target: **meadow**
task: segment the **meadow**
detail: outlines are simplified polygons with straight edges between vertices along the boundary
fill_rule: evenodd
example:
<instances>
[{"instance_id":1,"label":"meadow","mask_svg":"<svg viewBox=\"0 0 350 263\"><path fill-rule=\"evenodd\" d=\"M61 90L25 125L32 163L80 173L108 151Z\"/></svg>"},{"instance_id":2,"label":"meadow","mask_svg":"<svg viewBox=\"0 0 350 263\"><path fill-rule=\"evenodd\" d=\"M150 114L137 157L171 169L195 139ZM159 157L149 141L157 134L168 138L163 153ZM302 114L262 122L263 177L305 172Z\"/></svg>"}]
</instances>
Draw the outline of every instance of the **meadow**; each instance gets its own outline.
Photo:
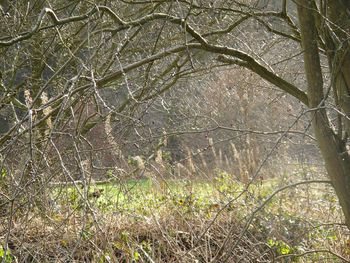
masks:
<instances>
[{"instance_id":1,"label":"meadow","mask_svg":"<svg viewBox=\"0 0 350 263\"><path fill-rule=\"evenodd\" d=\"M22 231L28 240L23 244L21 250L25 246L23 257L44 261L71 262L301 262L349 262L350 249L349 234L341 223L342 215L331 186L325 181L314 181L294 183L297 176L302 177L296 172L283 178L264 180L247 185L242 183L233 176L223 171L217 170L213 179L168 179L146 178L90 184L88 188L81 185L65 187L53 187L52 192L52 202L55 208L39 220L38 215L44 212L39 210L28 215L26 227L20 224L21 219L17 219L17 227L14 231ZM41 235L46 239L30 239ZM20 246L14 241L14 251ZM14 262L10 255L7 262Z\"/></svg>"}]
</instances>

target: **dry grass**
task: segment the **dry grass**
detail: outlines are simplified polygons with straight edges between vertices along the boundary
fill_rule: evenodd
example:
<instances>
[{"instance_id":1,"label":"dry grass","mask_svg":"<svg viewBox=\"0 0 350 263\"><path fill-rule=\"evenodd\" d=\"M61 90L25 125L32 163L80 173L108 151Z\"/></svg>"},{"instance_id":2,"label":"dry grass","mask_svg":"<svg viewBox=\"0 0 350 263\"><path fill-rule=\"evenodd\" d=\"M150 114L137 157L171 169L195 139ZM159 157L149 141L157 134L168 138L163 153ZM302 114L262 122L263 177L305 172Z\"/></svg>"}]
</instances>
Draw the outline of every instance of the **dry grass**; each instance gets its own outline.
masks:
<instances>
[{"instance_id":1,"label":"dry grass","mask_svg":"<svg viewBox=\"0 0 350 263\"><path fill-rule=\"evenodd\" d=\"M90 194L88 199L80 199L75 195L69 195L70 191L61 193L55 204L49 204L45 207L27 206L10 216L5 214L1 217L0 232L0 242L8 245L10 256L6 262L301 262L349 262L350 248L348 231L340 224L342 216L331 188L324 185L304 185L281 192L268 202L257 213L253 213L276 189L280 188L281 181L267 181L252 186L244 193L244 184L239 183L227 174L220 172L210 184L194 183L168 183L169 189L158 189L155 181L152 185L109 187L98 198ZM117 206L115 197L117 188L124 191ZM111 202L106 207L106 198ZM97 191L93 187L90 192Z\"/></svg>"},{"instance_id":2,"label":"dry grass","mask_svg":"<svg viewBox=\"0 0 350 263\"><path fill-rule=\"evenodd\" d=\"M216 256L230 229L230 242L238 237L242 228L231 215L220 216L215 222L210 219L201 219L183 215L179 212L164 218L140 218L132 220L126 217L113 214L81 217L72 216L69 221L57 218L54 222L48 222L32 219L25 227L21 224L15 224L11 231L10 242L11 253L15 255L19 262L148 262L209 262ZM265 237L258 232L247 231L244 235L240 244L235 249L227 262L238 262L239 258L243 262L253 262L257 259L264 259L266 263L272 257L268 248L264 243ZM212 224L208 230L208 224Z\"/></svg>"}]
</instances>

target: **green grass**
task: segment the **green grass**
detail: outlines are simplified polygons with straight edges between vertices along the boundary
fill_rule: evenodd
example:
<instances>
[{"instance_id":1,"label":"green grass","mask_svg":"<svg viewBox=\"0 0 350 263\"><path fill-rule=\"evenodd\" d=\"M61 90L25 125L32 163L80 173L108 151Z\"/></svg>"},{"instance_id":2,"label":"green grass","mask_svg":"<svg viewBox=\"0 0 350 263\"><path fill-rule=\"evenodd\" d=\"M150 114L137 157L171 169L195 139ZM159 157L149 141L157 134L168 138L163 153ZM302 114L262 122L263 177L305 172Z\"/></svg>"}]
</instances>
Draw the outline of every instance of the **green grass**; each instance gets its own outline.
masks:
<instances>
[{"instance_id":1,"label":"green grass","mask_svg":"<svg viewBox=\"0 0 350 263\"><path fill-rule=\"evenodd\" d=\"M148 251L154 255L169 254L172 248L164 245L171 239L181 251L186 243L181 235L190 233L194 239L215 221L210 233L217 243L223 242L222 228L229 229L232 225L237 228L238 233L242 230L253 212L276 190L287 183L280 180L266 180L251 185L248 189L233 176L224 172L217 172L213 180L179 180L147 179L131 180L92 185L85 189L80 185L77 190L74 186L55 187L52 196L57 205L56 214L50 214L51 219L57 224L68 229L66 237L57 243L65 249L76 243L76 237L103 243L99 238L103 237L99 227L106 230L106 237L111 240L115 250L130 257L135 257L135 251L142 254L140 248L151 247ZM248 232L253 234L255 238L273 250L276 256L284 257L293 254L300 254L308 250L321 249L325 247L337 248L337 251L341 251L340 241L343 234L339 229L326 227L314 227L324 223L341 221L339 209L334 193L326 186L303 185L279 193L257 213L248 228ZM317 254L297 259L292 262L318 262L328 255ZM91 195L98 190L104 190L99 197ZM340 262L337 258L331 258L329 262ZM161 238L165 235L164 243L158 242ZM81 225L85 226L83 230L79 229ZM211 249L218 249L215 245ZM96 222L100 225L97 229ZM108 250L112 254L116 252Z\"/></svg>"},{"instance_id":2,"label":"green grass","mask_svg":"<svg viewBox=\"0 0 350 263\"><path fill-rule=\"evenodd\" d=\"M176 209L194 212L198 215L210 216L211 212L218 210L241 194L244 189L244 185L236 180L230 175L221 171L216 178L210 181L198 180L162 180L148 179L130 180L123 182L115 182L93 185L88 188L88 199L90 204L101 211L106 212L116 212L120 214L131 214L135 216L141 216L166 213L170 210ZM267 181L262 184L252 185L247 192L242 195L238 202L235 202L235 207L242 206L239 212L243 216L251 210L246 208L248 203L252 203L259 199L266 197L271 193L275 183L272 181ZM76 188L71 186L66 188L54 190L54 196L62 206L71 206L76 209L82 207L82 197ZM98 197L92 197L92 193L101 190L104 192ZM84 189L80 188L79 192L82 193Z\"/></svg>"},{"instance_id":3,"label":"green grass","mask_svg":"<svg viewBox=\"0 0 350 263\"><path fill-rule=\"evenodd\" d=\"M202 215L209 216L213 212L225 207L229 210L236 210L236 216L242 219L249 215L267 198L279 187L280 181L276 180L266 180L252 185L246 190L245 185L238 181L231 175L224 172L218 172L213 180L168 180L149 178L134 180L128 180L124 182L113 182L90 186L86 189L72 187L56 188L53 195L60 207L69 206L77 210L83 207L84 201L88 200L91 207L106 213L109 212L130 215L135 217L166 213L175 209L192 212L197 216ZM331 209L338 209L334 193L324 188L320 189L306 185L290 189L278 194L262 209L263 215L268 214L282 216L286 215L300 219L327 221L327 213L321 215L320 211L327 211ZM98 190L104 190L99 197L92 197L92 193ZM85 198L81 195L85 191ZM270 220L267 215L266 221Z\"/></svg>"},{"instance_id":4,"label":"green grass","mask_svg":"<svg viewBox=\"0 0 350 263\"><path fill-rule=\"evenodd\" d=\"M115 183L102 185L94 187L89 191L93 193L97 189L103 189L103 194L95 200L92 200L99 209L106 211L113 211L121 213L132 213L135 215L146 215L163 212L169 208L176 206L182 207L201 206L205 207L205 203L215 202L215 198L217 194L215 190L209 182L197 182L193 183L189 181L185 180L154 181L150 179L144 179L140 180L132 180L119 184Z\"/></svg>"}]
</instances>

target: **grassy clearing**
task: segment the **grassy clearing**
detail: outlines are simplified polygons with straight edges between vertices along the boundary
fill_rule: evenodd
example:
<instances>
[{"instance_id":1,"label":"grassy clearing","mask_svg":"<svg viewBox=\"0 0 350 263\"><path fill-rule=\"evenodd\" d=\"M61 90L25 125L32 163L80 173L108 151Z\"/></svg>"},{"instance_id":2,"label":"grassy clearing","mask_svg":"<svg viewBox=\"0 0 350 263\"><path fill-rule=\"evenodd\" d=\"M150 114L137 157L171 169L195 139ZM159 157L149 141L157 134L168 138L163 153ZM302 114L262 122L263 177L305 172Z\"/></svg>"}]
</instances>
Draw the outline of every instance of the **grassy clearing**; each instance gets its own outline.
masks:
<instances>
[{"instance_id":1,"label":"grassy clearing","mask_svg":"<svg viewBox=\"0 0 350 263\"><path fill-rule=\"evenodd\" d=\"M159 180L150 179L130 180L123 183L111 183L101 184L89 187L87 195L91 204L102 212L114 212L130 214L137 216L143 216L153 214L159 214L173 208L181 208L200 213L218 210L222 208L229 202L241 195L244 190L244 185L236 180L232 180L228 174L223 173L213 180L209 181L177 180ZM61 190L57 198L57 203L64 205L70 205L76 208L81 208L84 198L80 193L84 190L71 187ZM256 185L252 185L248 191L240 197L243 201L240 203L246 207L248 195L252 199L261 198L272 193L275 182L272 180ZM236 202L227 208L232 209Z\"/></svg>"},{"instance_id":2,"label":"grassy clearing","mask_svg":"<svg viewBox=\"0 0 350 263\"><path fill-rule=\"evenodd\" d=\"M348 236L344 228L332 224L343 220L334 194L329 186L314 184L298 186L279 193L262 207L265 200L279 188L289 182L277 180L267 180L252 185L247 189L232 176L224 172L218 172L213 180L164 180L148 179L132 180L122 183L108 183L87 188L77 187L55 188L53 195L55 209L48 209L49 214L39 211L32 211L25 227L21 225L21 218L17 218L12 236L24 236L25 242L12 241L14 247L10 250L14 257L25 259L29 262L212 262L280 262L342 262L349 257ZM257 208L261 208L258 213L254 214Z\"/></svg>"}]
</instances>

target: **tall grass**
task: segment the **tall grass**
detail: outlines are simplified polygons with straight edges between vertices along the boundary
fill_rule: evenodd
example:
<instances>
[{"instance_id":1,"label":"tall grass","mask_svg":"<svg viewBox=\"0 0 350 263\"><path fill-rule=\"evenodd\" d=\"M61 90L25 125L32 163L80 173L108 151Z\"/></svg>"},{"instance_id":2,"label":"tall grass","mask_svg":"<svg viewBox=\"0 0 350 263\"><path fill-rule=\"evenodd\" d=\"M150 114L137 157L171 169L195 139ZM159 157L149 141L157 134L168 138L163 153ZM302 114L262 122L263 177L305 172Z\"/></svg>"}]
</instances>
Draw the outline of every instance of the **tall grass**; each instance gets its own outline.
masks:
<instances>
[{"instance_id":1,"label":"tall grass","mask_svg":"<svg viewBox=\"0 0 350 263\"><path fill-rule=\"evenodd\" d=\"M217 170L212 180L158 180L153 177L122 182L111 182L88 187L56 186L52 189L51 207L44 211L34 207L30 213L22 214L18 213L11 218L12 229L9 238L8 255L0 255L4 262L199 262L340 262L349 260L350 248L348 242L348 232L340 224L342 217L333 191L328 185L307 184L281 191L273 198L269 199L281 185L281 181L275 179L261 181L248 187L245 183L238 181L236 177L223 171ZM5 217L0 227L0 233L6 233L7 226ZM299 172L289 177L301 176ZM3 243L6 237L2 235L0 238Z\"/></svg>"}]
</instances>

